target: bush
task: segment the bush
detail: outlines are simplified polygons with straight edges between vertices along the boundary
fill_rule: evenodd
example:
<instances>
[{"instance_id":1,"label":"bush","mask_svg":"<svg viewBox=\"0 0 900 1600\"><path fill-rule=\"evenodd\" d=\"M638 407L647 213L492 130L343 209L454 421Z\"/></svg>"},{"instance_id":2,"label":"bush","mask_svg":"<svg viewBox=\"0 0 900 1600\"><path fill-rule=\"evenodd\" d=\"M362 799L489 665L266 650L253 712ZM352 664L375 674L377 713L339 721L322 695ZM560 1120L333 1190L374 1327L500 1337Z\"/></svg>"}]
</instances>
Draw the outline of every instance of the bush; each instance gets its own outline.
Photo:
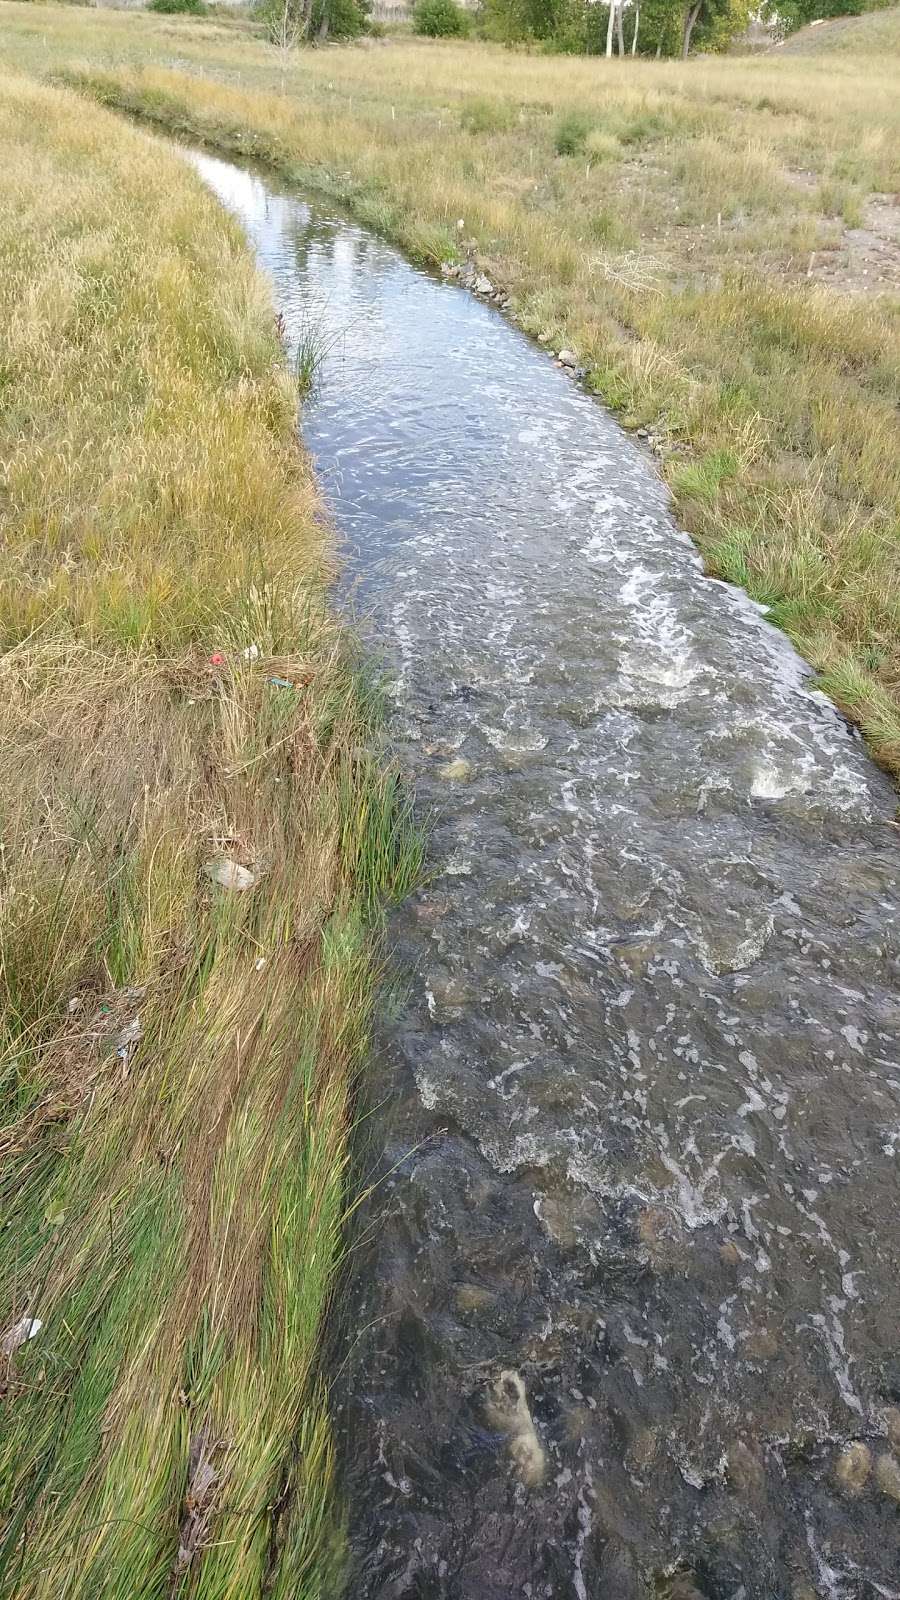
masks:
<instances>
[{"instance_id":1,"label":"bush","mask_svg":"<svg viewBox=\"0 0 900 1600\"><path fill-rule=\"evenodd\" d=\"M153 12L165 14L175 14L206 15L206 6L203 0L150 0L147 9Z\"/></svg>"},{"instance_id":2,"label":"bush","mask_svg":"<svg viewBox=\"0 0 900 1600\"><path fill-rule=\"evenodd\" d=\"M589 134L592 130L592 120L583 113L575 111L567 114L560 119L557 125L554 138L555 149L558 155L576 155L582 152Z\"/></svg>"},{"instance_id":3,"label":"bush","mask_svg":"<svg viewBox=\"0 0 900 1600\"><path fill-rule=\"evenodd\" d=\"M417 0L413 13L413 30L418 34L430 37L459 37L467 35L469 31L469 16L455 0Z\"/></svg>"},{"instance_id":4,"label":"bush","mask_svg":"<svg viewBox=\"0 0 900 1600\"><path fill-rule=\"evenodd\" d=\"M147 9L153 12L165 14L176 14L205 15L207 10L204 0L150 0Z\"/></svg>"}]
</instances>

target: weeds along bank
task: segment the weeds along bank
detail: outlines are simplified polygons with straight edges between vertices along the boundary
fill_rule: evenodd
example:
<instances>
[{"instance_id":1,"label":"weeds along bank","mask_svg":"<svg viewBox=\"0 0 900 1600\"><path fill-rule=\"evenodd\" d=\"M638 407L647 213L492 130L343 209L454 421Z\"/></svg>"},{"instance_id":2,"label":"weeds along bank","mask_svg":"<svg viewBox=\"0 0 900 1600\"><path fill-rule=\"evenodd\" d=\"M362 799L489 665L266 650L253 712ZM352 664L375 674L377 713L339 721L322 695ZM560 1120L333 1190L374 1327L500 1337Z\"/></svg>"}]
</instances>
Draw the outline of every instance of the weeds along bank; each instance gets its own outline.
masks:
<instances>
[{"instance_id":1,"label":"weeds along bank","mask_svg":"<svg viewBox=\"0 0 900 1600\"><path fill-rule=\"evenodd\" d=\"M232 1595L324 1595L341 1558L330 1440L316 1356L340 1246L353 1081L366 1036L376 974L369 913L379 896L399 891L416 864L394 780L366 758L367 710L346 643L324 605L328 558L313 485L294 438L295 396L284 372L271 307L238 231L175 154L75 95L4 74L0 99L0 382L2 577L0 680L2 1229L0 1233L0 1509L0 1593L25 1597Z\"/></svg>"},{"instance_id":2,"label":"weeds along bank","mask_svg":"<svg viewBox=\"0 0 900 1600\"><path fill-rule=\"evenodd\" d=\"M573 347L596 389L630 424L654 427L681 514L716 572L746 586L790 633L890 768L900 771L900 665L897 549L900 520L900 244L890 236L900 178L900 102L896 94L900 11L860 19L859 46L812 57L786 54L667 63L528 56L473 42L392 41L286 54L218 23L9 4L3 18L9 56L33 72L64 72L83 89L224 151L258 156L291 177L325 188L349 203L361 219L432 263L468 252L509 293L519 322L554 348ZM883 197L875 223L888 237L869 233L871 194Z\"/></svg>"}]
</instances>

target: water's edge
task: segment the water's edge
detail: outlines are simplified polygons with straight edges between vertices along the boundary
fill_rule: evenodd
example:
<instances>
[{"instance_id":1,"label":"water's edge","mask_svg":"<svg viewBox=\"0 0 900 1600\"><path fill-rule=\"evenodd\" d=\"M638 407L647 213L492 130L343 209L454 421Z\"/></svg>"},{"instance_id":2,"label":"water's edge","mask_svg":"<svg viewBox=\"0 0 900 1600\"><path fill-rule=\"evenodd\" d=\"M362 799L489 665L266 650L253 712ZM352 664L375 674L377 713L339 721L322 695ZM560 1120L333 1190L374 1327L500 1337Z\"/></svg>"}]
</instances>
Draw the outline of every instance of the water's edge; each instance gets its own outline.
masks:
<instances>
[{"instance_id":1,"label":"water's edge","mask_svg":"<svg viewBox=\"0 0 900 1600\"><path fill-rule=\"evenodd\" d=\"M294 346L311 319L334 340L302 430L345 542L349 571L390 657L396 746L435 821L432 883L395 917L396 958L410 998L385 1029L372 1080L372 1138L387 1177L355 1280L344 1430L351 1483L356 1596L705 1596L709 1599L900 1596L896 1531L900 1447L896 1150L900 1150L900 921L891 820L896 796L790 646L743 594L705 577L690 540L673 525L667 492L636 445L534 345L475 298L422 272L331 208L203 154L198 169L247 227Z\"/></svg>"}]
</instances>

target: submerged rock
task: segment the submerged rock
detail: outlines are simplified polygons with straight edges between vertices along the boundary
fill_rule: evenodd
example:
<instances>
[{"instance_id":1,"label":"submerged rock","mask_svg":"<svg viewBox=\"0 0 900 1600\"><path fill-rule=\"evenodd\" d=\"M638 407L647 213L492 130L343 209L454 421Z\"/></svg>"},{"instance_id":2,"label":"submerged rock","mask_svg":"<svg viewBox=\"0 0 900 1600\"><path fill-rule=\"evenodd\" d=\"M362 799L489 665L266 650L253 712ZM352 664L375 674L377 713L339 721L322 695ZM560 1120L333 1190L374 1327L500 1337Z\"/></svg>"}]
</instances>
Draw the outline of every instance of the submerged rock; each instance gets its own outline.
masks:
<instances>
[{"instance_id":1,"label":"submerged rock","mask_svg":"<svg viewBox=\"0 0 900 1600\"><path fill-rule=\"evenodd\" d=\"M900 1449L900 1407L890 1406L884 1409L883 1418L886 1434L891 1445L896 1449Z\"/></svg>"},{"instance_id":2,"label":"submerged rock","mask_svg":"<svg viewBox=\"0 0 900 1600\"><path fill-rule=\"evenodd\" d=\"M465 781L470 777L472 770L471 762L459 756L444 765L439 770L439 777L449 781Z\"/></svg>"},{"instance_id":3,"label":"submerged rock","mask_svg":"<svg viewBox=\"0 0 900 1600\"><path fill-rule=\"evenodd\" d=\"M762 1492L765 1482L765 1476L762 1462L745 1442L738 1440L730 1447L728 1454L727 1474L729 1485L737 1492L744 1495L757 1495Z\"/></svg>"},{"instance_id":4,"label":"submerged rock","mask_svg":"<svg viewBox=\"0 0 900 1600\"><path fill-rule=\"evenodd\" d=\"M495 1307L497 1300L497 1295L492 1291L470 1283L460 1285L457 1289L455 1297L457 1311L463 1315L474 1315L491 1310Z\"/></svg>"},{"instance_id":5,"label":"submerged rock","mask_svg":"<svg viewBox=\"0 0 900 1600\"><path fill-rule=\"evenodd\" d=\"M875 1468L875 1475L878 1486L885 1495L900 1505L900 1464L893 1455L885 1453L878 1457Z\"/></svg>"},{"instance_id":6,"label":"submerged rock","mask_svg":"<svg viewBox=\"0 0 900 1600\"><path fill-rule=\"evenodd\" d=\"M855 1496L861 1493L869 1479L872 1467L872 1459L870 1449L861 1441L852 1441L838 1456L835 1465L835 1476L841 1489L850 1496Z\"/></svg>"},{"instance_id":7,"label":"submerged rock","mask_svg":"<svg viewBox=\"0 0 900 1600\"><path fill-rule=\"evenodd\" d=\"M536 1487L542 1482L546 1467L546 1456L538 1437L528 1404L524 1382L517 1372L505 1369L495 1381L485 1404L486 1414L490 1425L506 1436L508 1450L515 1473L526 1487Z\"/></svg>"}]
</instances>

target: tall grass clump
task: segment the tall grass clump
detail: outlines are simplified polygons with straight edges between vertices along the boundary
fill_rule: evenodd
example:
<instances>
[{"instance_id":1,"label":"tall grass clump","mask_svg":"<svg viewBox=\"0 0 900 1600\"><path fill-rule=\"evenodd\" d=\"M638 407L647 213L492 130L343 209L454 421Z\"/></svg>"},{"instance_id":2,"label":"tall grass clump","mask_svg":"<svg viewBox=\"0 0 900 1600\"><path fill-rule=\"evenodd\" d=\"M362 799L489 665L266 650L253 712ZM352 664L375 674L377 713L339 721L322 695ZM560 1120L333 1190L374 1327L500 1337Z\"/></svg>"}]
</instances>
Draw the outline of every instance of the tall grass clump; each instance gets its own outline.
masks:
<instances>
[{"instance_id":1,"label":"tall grass clump","mask_svg":"<svg viewBox=\"0 0 900 1600\"><path fill-rule=\"evenodd\" d=\"M584 150L593 125L590 117L579 111L569 111L558 120L554 132L554 149L559 156L571 156L578 155Z\"/></svg>"},{"instance_id":2,"label":"tall grass clump","mask_svg":"<svg viewBox=\"0 0 900 1600\"><path fill-rule=\"evenodd\" d=\"M478 97L473 99L463 106L460 116L461 127L471 134L490 134L508 131L515 125L516 117L515 109L507 102Z\"/></svg>"},{"instance_id":3,"label":"tall grass clump","mask_svg":"<svg viewBox=\"0 0 900 1600\"><path fill-rule=\"evenodd\" d=\"M352 646L327 609L328 554L309 471L295 444L295 391L283 363L272 308L238 230L177 155L70 93L4 75L0 100L0 297L2 601L0 605L0 1382L0 1593L24 1600L335 1593L344 1563L327 1401L317 1357L341 1248L355 1079L365 1047L378 974L371 930L379 905L408 888L421 855L399 781L365 754L370 718Z\"/></svg>"}]
</instances>

